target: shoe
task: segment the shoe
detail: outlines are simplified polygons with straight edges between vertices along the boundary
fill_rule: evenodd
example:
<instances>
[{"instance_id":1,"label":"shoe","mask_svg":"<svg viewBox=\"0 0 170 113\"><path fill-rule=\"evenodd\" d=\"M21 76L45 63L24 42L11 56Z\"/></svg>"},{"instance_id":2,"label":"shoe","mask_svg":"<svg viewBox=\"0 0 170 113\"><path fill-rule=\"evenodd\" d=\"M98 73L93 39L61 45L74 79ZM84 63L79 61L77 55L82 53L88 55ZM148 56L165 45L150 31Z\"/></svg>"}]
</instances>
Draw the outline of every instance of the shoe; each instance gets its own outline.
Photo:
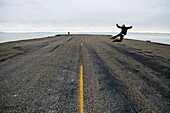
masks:
<instances>
[{"instance_id":1,"label":"shoe","mask_svg":"<svg viewBox=\"0 0 170 113\"><path fill-rule=\"evenodd\" d=\"M112 43L116 41L114 40L113 40Z\"/></svg>"}]
</instances>

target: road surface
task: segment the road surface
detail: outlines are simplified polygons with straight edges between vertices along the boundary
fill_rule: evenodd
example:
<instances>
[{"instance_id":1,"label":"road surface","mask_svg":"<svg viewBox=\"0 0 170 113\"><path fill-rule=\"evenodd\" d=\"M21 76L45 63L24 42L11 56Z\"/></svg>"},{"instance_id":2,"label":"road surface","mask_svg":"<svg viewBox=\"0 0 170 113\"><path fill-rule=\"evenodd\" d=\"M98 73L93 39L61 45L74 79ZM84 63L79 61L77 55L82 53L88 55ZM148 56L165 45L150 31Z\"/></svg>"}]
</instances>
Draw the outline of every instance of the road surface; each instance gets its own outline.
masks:
<instances>
[{"instance_id":1,"label":"road surface","mask_svg":"<svg viewBox=\"0 0 170 113\"><path fill-rule=\"evenodd\" d=\"M131 40L126 39L121 43L111 43L110 36L102 35L60 35L62 36L57 36L39 39L14 42L0 44L0 112L40 112L57 113L68 112L78 113L82 112L87 113L105 113L142 112L146 113L157 112L168 113L170 109L170 46L155 43Z\"/></svg>"}]
</instances>

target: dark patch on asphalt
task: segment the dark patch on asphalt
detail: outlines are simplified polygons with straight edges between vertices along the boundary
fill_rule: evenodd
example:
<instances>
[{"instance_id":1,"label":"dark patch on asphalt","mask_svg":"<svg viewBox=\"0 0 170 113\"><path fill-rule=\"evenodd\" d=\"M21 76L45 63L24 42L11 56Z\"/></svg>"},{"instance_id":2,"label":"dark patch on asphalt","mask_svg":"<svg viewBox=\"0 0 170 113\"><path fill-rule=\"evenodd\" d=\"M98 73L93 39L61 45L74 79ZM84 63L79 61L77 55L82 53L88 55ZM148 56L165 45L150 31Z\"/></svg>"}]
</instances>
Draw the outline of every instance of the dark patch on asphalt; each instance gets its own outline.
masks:
<instances>
[{"instance_id":1,"label":"dark patch on asphalt","mask_svg":"<svg viewBox=\"0 0 170 113\"><path fill-rule=\"evenodd\" d=\"M127 95L126 88L128 87L124 85L123 82L116 78L115 76L119 76L114 73L110 73L109 69L110 68L106 66L104 62L96 52L95 49L90 46L88 46L87 49L90 56L93 62L93 67L98 67L99 69L97 73L98 75L98 73L102 76L98 76L98 80L99 84L103 84L100 86L102 86L99 90L99 91L103 91L105 92L107 90L112 90L112 94L114 92L121 96L123 98L128 102L126 104L125 102L125 107L123 109L127 112L135 112L133 111L137 112L135 108L137 108L137 107L136 103L131 100L130 99ZM95 71L94 73L96 73ZM131 109L132 108L134 109Z\"/></svg>"},{"instance_id":2,"label":"dark patch on asphalt","mask_svg":"<svg viewBox=\"0 0 170 113\"><path fill-rule=\"evenodd\" d=\"M13 47L13 49L21 49L21 46L15 46L17 47Z\"/></svg>"},{"instance_id":3,"label":"dark patch on asphalt","mask_svg":"<svg viewBox=\"0 0 170 113\"><path fill-rule=\"evenodd\" d=\"M58 45L49 52L52 52L60 46L61 45Z\"/></svg>"},{"instance_id":4,"label":"dark patch on asphalt","mask_svg":"<svg viewBox=\"0 0 170 113\"><path fill-rule=\"evenodd\" d=\"M140 70L138 70L130 66L127 62L121 61L119 59L115 58L116 60L117 61L124 66L127 70L132 72L137 76L143 79L150 87L154 87L164 98L170 98L170 94L169 96L170 92L167 91L164 87L160 86L160 84L155 81L150 79L141 73ZM145 92L149 89L146 89L142 91L142 94L145 94L143 95L147 94L149 94Z\"/></svg>"},{"instance_id":5,"label":"dark patch on asphalt","mask_svg":"<svg viewBox=\"0 0 170 113\"><path fill-rule=\"evenodd\" d=\"M31 50L29 49L24 50L21 46L17 46L12 48L15 49L17 49L18 50L23 52L19 53L13 55L6 58L0 59L0 63L11 59L24 54L30 51L37 50L48 45L49 44L45 43L40 45L39 45L32 49Z\"/></svg>"},{"instance_id":6,"label":"dark patch on asphalt","mask_svg":"<svg viewBox=\"0 0 170 113\"><path fill-rule=\"evenodd\" d=\"M127 63L127 62L120 60L113 55L113 54L108 51L107 51L111 57L112 56L114 58L116 58L114 59L125 67L121 69L125 70L124 69L124 68L128 70L129 71L130 71L140 78L144 80L150 87L154 87L156 90L157 91L161 94L163 98L170 98L170 92L163 87L157 82L153 80L152 80L146 76L141 73L140 70L134 68ZM141 91L143 95L145 95L147 97L146 93L147 94L150 94L147 92L150 92L149 89L144 89L146 90ZM104 48L103 49L106 51Z\"/></svg>"},{"instance_id":7,"label":"dark patch on asphalt","mask_svg":"<svg viewBox=\"0 0 170 113\"><path fill-rule=\"evenodd\" d=\"M38 49L44 47L48 45L47 43L45 44L44 44L36 46Z\"/></svg>"},{"instance_id":8,"label":"dark patch on asphalt","mask_svg":"<svg viewBox=\"0 0 170 113\"><path fill-rule=\"evenodd\" d=\"M125 49L130 50L131 50L137 53L143 54L143 56L149 57L155 59L157 59L165 63L170 62L170 59L166 59L160 56L156 55L153 56L151 51L148 51L136 48L129 47L123 44L118 44L121 46L126 46L127 48Z\"/></svg>"},{"instance_id":9,"label":"dark patch on asphalt","mask_svg":"<svg viewBox=\"0 0 170 113\"><path fill-rule=\"evenodd\" d=\"M7 60L11 59L24 54L25 53L19 53L17 54L16 54L12 56L10 56L6 58L0 60L0 63Z\"/></svg>"},{"instance_id":10,"label":"dark patch on asphalt","mask_svg":"<svg viewBox=\"0 0 170 113\"><path fill-rule=\"evenodd\" d=\"M67 40L68 43L70 41L74 38L69 38L71 39Z\"/></svg>"},{"instance_id":11,"label":"dark patch on asphalt","mask_svg":"<svg viewBox=\"0 0 170 113\"><path fill-rule=\"evenodd\" d=\"M158 62L153 61L153 58L146 57L135 53L124 49L120 47L118 47L109 43L105 42L102 42L108 45L118 52L119 52L126 55L128 57L130 57L135 60L139 62L147 67L148 67L153 70L157 72L158 72L160 77L164 77L168 79L170 79L170 71L169 67L164 66L157 63Z\"/></svg>"}]
</instances>

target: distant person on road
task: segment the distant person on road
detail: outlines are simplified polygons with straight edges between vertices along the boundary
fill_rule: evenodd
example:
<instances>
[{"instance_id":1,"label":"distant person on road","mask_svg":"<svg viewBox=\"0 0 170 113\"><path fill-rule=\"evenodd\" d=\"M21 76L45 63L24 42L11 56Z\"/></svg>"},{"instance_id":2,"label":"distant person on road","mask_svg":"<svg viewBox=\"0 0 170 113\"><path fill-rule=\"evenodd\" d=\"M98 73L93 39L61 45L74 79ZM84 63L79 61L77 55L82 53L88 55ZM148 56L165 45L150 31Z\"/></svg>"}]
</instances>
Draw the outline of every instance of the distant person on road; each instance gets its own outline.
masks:
<instances>
[{"instance_id":1,"label":"distant person on road","mask_svg":"<svg viewBox=\"0 0 170 113\"><path fill-rule=\"evenodd\" d=\"M123 24L124 25L120 26L117 24L115 25L122 30L120 33L115 36L114 36L111 38L109 39L115 39L115 40L112 41L114 42L122 42L123 38L127 33L127 30L132 28L132 26L127 27ZM116 39L118 37L120 37L120 39Z\"/></svg>"}]
</instances>

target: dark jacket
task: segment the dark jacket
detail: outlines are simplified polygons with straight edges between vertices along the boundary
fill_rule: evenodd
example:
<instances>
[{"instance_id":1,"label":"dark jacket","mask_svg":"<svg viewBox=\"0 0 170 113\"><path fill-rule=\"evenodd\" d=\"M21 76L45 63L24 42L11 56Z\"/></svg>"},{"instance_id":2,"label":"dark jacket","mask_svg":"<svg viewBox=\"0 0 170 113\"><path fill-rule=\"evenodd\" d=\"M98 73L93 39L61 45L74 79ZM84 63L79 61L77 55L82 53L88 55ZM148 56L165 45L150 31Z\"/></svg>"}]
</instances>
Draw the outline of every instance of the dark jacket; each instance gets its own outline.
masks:
<instances>
[{"instance_id":1,"label":"dark jacket","mask_svg":"<svg viewBox=\"0 0 170 113\"><path fill-rule=\"evenodd\" d=\"M128 27L123 26L119 26L117 23L116 26L122 30L121 33L121 34L126 35L127 34L127 30L132 28L132 26Z\"/></svg>"}]
</instances>

